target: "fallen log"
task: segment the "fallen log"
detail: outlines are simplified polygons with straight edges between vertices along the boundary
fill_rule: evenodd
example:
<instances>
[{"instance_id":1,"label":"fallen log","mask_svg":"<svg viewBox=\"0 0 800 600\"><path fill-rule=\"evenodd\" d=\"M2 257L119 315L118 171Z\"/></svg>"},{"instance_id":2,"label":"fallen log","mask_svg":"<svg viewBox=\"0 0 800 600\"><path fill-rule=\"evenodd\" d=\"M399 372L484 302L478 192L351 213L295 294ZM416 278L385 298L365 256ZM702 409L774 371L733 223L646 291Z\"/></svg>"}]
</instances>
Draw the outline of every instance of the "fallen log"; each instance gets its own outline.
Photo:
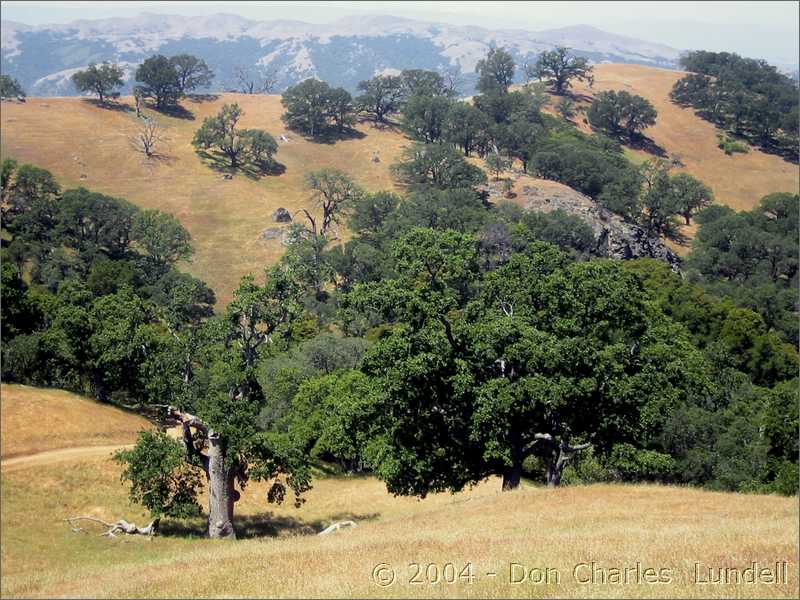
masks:
<instances>
[{"instance_id":1,"label":"fallen log","mask_svg":"<svg viewBox=\"0 0 800 600\"><path fill-rule=\"evenodd\" d=\"M119 533L123 533L127 535L134 535L153 536L157 534L159 519L155 520L145 527L138 527L133 523L128 522L124 520L119 520L113 523L108 522L98 518L89 516L77 516L63 519L69 523L73 532L86 532L82 527L73 526L73 522L77 521L86 520L102 524L108 529L99 535L103 536L113 538Z\"/></svg>"},{"instance_id":2,"label":"fallen log","mask_svg":"<svg viewBox=\"0 0 800 600\"><path fill-rule=\"evenodd\" d=\"M354 521L342 521L331 524L329 527L318 533L318 535L326 535L333 532L345 527L353 528L358 527Z\"/></svg>"}]
</instances>

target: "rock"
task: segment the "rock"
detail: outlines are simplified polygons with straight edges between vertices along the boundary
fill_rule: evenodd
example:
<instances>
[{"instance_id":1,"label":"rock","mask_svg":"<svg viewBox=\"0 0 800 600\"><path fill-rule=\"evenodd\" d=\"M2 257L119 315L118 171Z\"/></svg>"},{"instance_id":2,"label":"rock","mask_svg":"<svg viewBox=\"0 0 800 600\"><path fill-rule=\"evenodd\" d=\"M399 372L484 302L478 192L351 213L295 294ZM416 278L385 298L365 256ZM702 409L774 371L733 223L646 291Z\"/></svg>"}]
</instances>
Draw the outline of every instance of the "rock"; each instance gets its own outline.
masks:
<instances>
[{"instance_id":1,"label":"rock","mask_svg":"<svg viewBox=\"0 0 800 600\"><path fill-rule=\"evenodd\" d=\"M281 223L288 223L292 221L291 215L288 210L282 207L279 207L273 212L272 217L274 222Z\"/></svg>"},{"instance_id":2,"label":"rock","mask_svg":"<svg viewBox=\"0 0 800 600\"><path fill-rule=\"evenodd\" d=\"M635 224L627 222L620 216L600 206L590 198L564 185L549 181L537 180L534 185L524 185L521 195L526 209L547 212L559 209L582 219L591 227L597 241L597 252L603 256L619 259L648 258L656 258L668 263L675 272L679 271L680 258L658 238L649 236L643 228Z\"/></svg>"},{"instance_id":3,"label":"rock","mask_svg":"<svg viewBox=\"0 0 800 600\"><path fill-rule=\"evenodd\" d=\"M224 174L222 178L224 180L231 180L233 179L233 175L229 173L225 174Z\"/></svg>"},{"instance_id":4,"label":"rock","mask_svg":"<svg viewBox=\"0 0 800 600\"><path fill-rule=\"evenodd\" d=\"M262 239L267 240L271 240L276 239L282 237L283 229L275 227L273 228L269 228L264 230L261 235Z\"/></svg>"}]
</instances>

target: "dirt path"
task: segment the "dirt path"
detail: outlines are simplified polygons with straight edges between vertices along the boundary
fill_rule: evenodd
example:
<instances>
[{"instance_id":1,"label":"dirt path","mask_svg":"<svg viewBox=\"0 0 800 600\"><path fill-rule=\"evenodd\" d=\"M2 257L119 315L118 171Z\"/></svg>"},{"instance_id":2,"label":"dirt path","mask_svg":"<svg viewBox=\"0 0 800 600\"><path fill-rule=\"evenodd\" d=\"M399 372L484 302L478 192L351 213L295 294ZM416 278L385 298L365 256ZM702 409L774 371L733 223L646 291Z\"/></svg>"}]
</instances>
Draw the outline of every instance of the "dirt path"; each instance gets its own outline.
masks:
<instances>
[{"instance_id":1,"label":"dirt path","mask_svg":"<svg viewBox=\"0 0 800 600\"><path fill-rule=\"evenodd\" d=\"M108 456L113 452L119 449L134 447L132 444L125 445L116 444L112 445L89 446L66 448L10 458L0 461L0 467L2 471L7 472L34 466L38 466L76 459L101 457Z\"/></svg>"}]
</instances>

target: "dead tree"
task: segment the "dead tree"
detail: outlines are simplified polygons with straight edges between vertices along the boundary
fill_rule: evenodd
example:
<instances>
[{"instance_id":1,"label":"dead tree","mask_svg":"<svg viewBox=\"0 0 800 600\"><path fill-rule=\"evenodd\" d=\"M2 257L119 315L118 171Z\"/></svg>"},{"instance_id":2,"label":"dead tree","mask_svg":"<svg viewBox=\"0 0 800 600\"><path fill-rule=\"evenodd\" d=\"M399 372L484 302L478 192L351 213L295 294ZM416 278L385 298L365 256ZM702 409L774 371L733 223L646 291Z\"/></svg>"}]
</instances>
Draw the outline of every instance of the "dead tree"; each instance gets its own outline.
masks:
<instances>
[{"instance_id":1,"label":"dead tree","mask_svg":"<svg viewBox=\"0 0 800 600\"><path fill-rule=\"evenodd\" d=\"M144 118L136 133L130 137L130 141L136 150L142 153L148 158L152 158L156 153L157 147L161 145L165 140L165 130L156 120L149 118Z\"/></svg>"},{"instance_id":2,"label":"dead tree","mask_svg":"<svg viewBox=\"0 0 800 600\"><path fill-rule=\"evenodd\" d=\"M252 75L249 69L241 66L237 66L234 71L241 93L250 94L270 94L274 89L277 83L277 71L274 69L263 71L259 69L255 75Z\"/></svg>"},{"instance_id":3,"label":"dead tree","mask_svg":"<svg viewBox=\"0 0 800 600\"><path fill-rule=\"evenodd\" d=\"M145 527L138 527L133 523L128 522L124 520L119 520L113 523L108 522L98 518L90 516L77 516L64 519L71 527L73 532L87 532L82 528L74 525L75 521L86 520L99 523L108 529L99 535L106 537L115 538L116 534L123 533L127 535L135 535L152 536L156 535L158 530L159 520L155 520Z\"/></svg>"}]
</instances>

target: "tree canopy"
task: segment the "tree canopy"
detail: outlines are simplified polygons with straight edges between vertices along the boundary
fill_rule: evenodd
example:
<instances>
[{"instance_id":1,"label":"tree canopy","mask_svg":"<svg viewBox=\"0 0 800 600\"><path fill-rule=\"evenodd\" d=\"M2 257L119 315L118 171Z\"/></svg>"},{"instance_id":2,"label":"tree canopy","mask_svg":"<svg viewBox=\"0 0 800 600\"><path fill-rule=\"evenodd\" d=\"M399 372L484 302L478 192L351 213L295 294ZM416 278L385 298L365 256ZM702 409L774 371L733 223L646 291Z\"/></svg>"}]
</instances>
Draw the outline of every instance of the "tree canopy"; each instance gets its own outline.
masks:
<instances>
[{"instance_id":1,"label":"tree canopy","mask_svg":"<svg viewBox=\"0 0 800 600\"><path fill-rule=\"evenodd\" d=\"M91 92L97 94L100 102L104 103L108 96L112 93L114 89L122 86L124 82L123 77L124 71L117 65L105 62L99 66L94 63L90 63L87 69L73 73L72 80L76 88L79 92Z\"/></svg>"}]
</instances>

